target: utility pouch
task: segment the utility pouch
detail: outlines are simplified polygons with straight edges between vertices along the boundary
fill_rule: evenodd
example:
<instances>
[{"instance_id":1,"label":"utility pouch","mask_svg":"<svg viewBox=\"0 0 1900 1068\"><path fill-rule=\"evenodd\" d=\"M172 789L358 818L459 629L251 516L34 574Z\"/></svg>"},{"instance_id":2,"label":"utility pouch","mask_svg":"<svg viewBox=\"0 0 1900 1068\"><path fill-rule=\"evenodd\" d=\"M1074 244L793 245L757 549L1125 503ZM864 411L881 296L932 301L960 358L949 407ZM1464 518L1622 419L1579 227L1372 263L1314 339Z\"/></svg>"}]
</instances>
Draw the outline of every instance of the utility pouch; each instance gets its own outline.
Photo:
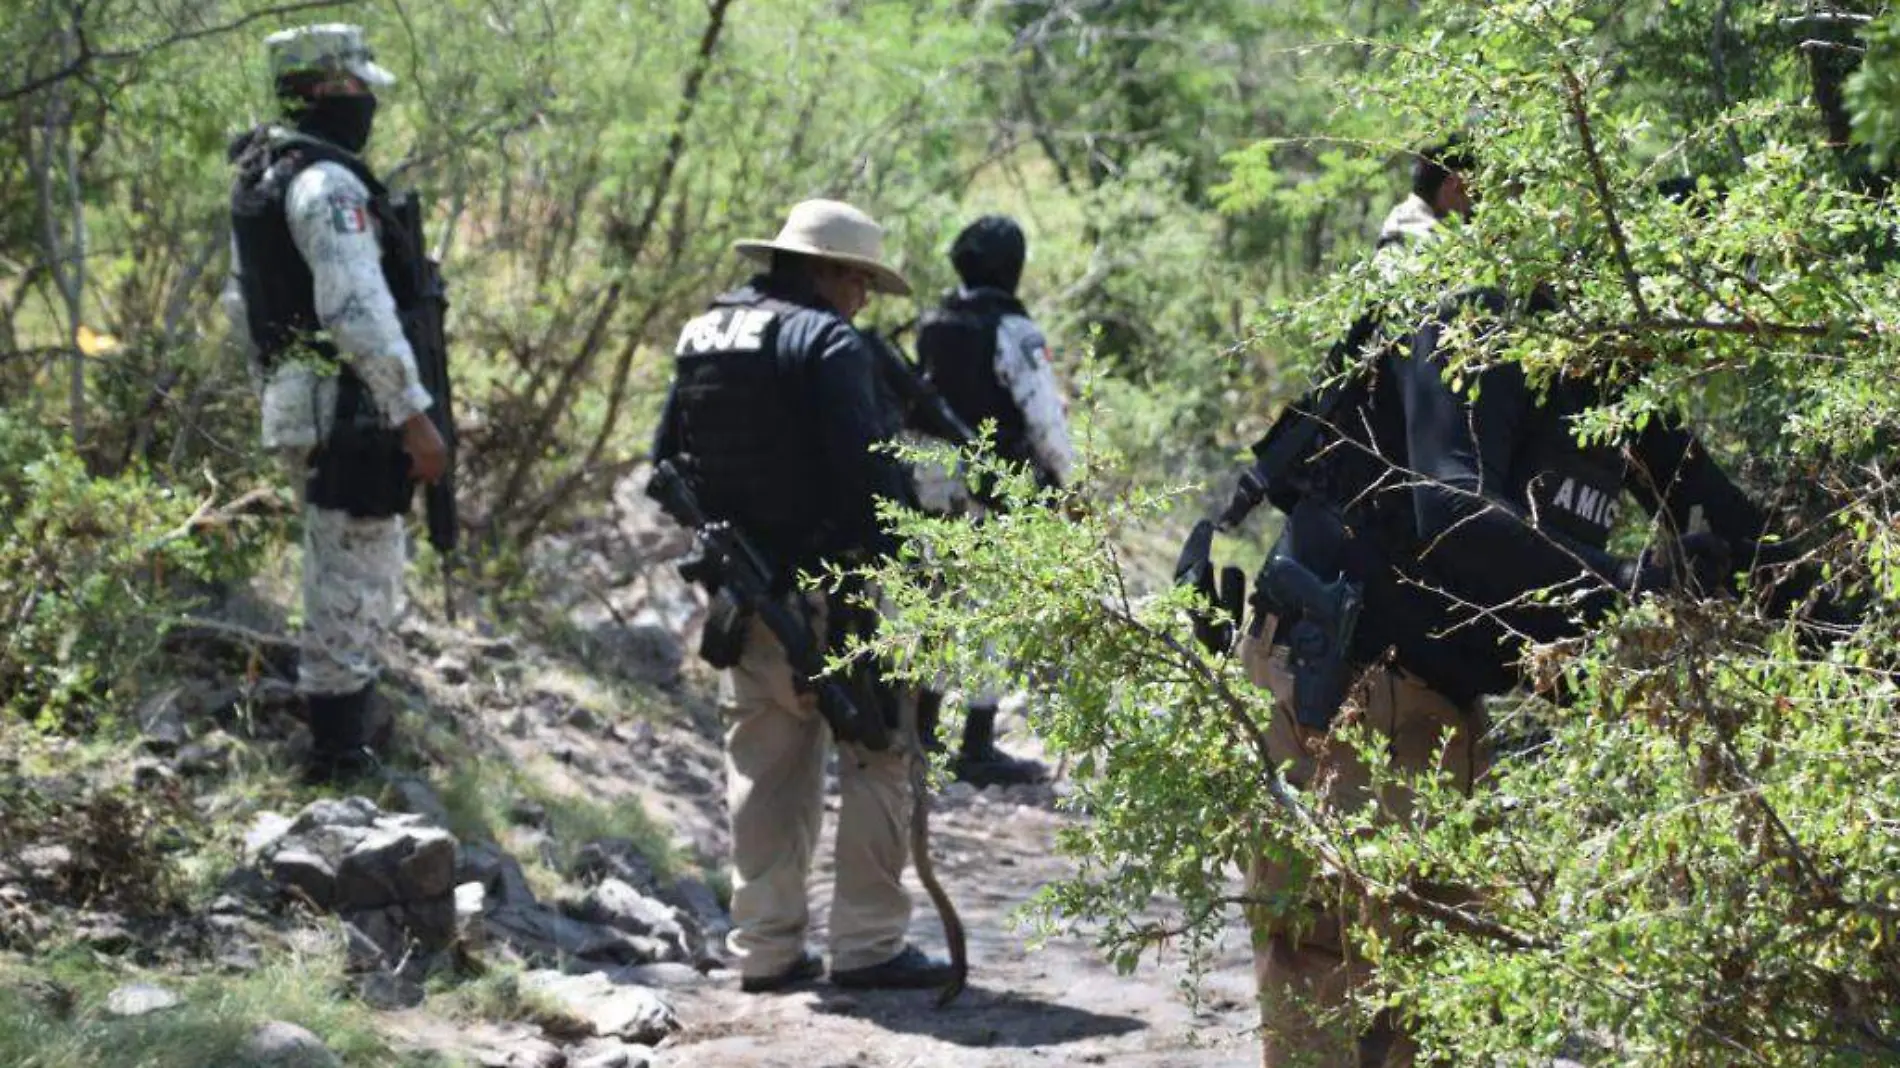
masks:
<instances>
[{"instance_id":1,"label":"utility pouch","mask_svg":"<svg viewBox=\"0 0 1900 1068\"><path fill-rule=\"evenodd\" d=\"M355 518L385 518L407 514L412 506L415 484L409 473L411 460L403 447L401 432L385 426L365 387L347 367L340 371L335 418L329 436L316 448L306 488L307 502L317 507L345 512Z\"/></svg>"},{"instance_id":2,"label":"utility pouch","mask_svg":"<svg viewBox=\"0 0 1900 1068\"><path fill-rule=\"evenodd\" d=\"M709 608L709 614L703 629L699 649L700 658L714 668L723 669L736 666L742 658L753 614L728 590L721 588L713 594Z\"/></svg>"}]
</instances>

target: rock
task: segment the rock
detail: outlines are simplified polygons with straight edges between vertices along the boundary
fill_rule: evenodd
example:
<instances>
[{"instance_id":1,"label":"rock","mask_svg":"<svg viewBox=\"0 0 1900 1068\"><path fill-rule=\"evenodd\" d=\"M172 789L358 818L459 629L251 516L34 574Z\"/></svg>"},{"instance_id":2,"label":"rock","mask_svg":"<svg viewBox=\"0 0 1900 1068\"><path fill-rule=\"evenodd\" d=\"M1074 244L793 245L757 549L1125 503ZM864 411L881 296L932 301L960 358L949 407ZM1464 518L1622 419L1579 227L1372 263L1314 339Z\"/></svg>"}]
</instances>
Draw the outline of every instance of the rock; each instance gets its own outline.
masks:
<instances>
[{"instance_id":1,"label":"rock","mask_svg":"<svg viewBox=\"0 0 1900 1068\"><path fill-rule=\"evenodd\" d=\"M457 936L453 897L445 896L434 900L409 902L377 909L358 910L345 913L344 918L351 968L358 971L426 965L432 955L453 945Z\"/></svg>"},{"instance_id":2,"label":"rock","mask_svg":"<svg viewBox=\"0 0 1900 1068\"><path fill-rule=\"evenodd\" d=\"M587 636L598 651L601 663L626 680L669 688L680 680L686 654L677 631L655 622L635 622L623 624L616 619L599 623L587 629Z\"/></svg>"},{"instance_id":3,"label":"rock","mask_svg":"<svg viewBox=\"0 0 1900 1068\"><path fill-rule=\"evenodd\" d=\"M41 881L54 881L64 876L74 863L74 855L69 847L57 843L30 846L20 850L17 855L18 862L28 875Z\"/></svg>"},{"instance_id":4,"label":"rock","mask_svg":"<svg viewBox=\"0 0 1900 1068\"><path fill-rule=\"evenodd\" d=\"M660 900L674 907L684 922L693 964L702 965L718 962L718 950L732 927L729 915L711 886L699 878L688 876L677 880L658 895Z\"/></svg>"},{"instance_id":5,"label":"rock","mask_svg":"<svg viewBox=\"0 0 1900 1068\"><path fill-rule=\"evenodd\" d=\"M319 908L328 909L335 903L337 873L332 863L316 852L299 848L281 848L270 857L268 871L273 882L281 888L300 894Z\"/></svg>"},{"instance_id":6,"label":"rock","mask_svg":"<svg viewBox=\"0 0 1900 1068\"><path fill-rule=\"evenodd\" d=\"M554 964L570 960L613 965L634 965L652 963L667 953L667 947L657 940L629 935L611 928L575 920L545 906L517 907L511 906L492 911L485 920L489 942L505 946L528 962Z\"/></svg>"},{"instance_id":7,"label":"rock","mask_svg":"<svg viewBox=\"0 0 1900 1068\"><path fill-rule=\"evenodd\" d=\"M72 932L73 940L98 953L109 956L119 956L138 948L139 941L125 923L123 917L111 914L89 914L75 925Z\"/></svg>"},{"instance_id":8,"label":"rock","mask_svg":"<svg viewBox=\"0 0 1900 1068\"><path fill-rule=\"evenodd\" d=\"M291 833L301 833L321 827L369 827L381 812L375 803L364 797L354 796L340 799L323 799L313 802L300 811L291 829Z\"/></svg>"},{"instance_id":9,"label":"rock","mask_svg":"<svg viewBox=\"0 0 1900 1068\"><path fill-rule=\"evenodd\" d=\"M596 972L580 975L570 975L544 970L526 973L522 978L523 988L543 995L553 1000L568 1014L588 1027L595 1036L652 1045L679 1029L680 1024L670 1004L656 991L644 987L616 984L606 973Z\"/></svg>"},{"instance_id":10,"label":"rock","mask_svg":"<svg viewBox=\"0 0 1900 1068\"><path fill-rule=\"evenodd\" d=\"M240 867L229 872L219 883L220 899L231 898L244 902L246 908L271 902L275 898L277 889L274 883L254 867Z\"/></svg>"},{"instance_id":11,"label":"rock","mask_svg":"<svg viewBox=\"0 0 1900 1068\"><path fill-rule=\"evenodd\" d=\"M417 1007L424 1002L426 995L421 985L397 974L386 971L377 971L356 977L351 985L358 999L376 1010L390 1012Z\"/></svg>"},{"instance_id":12,"label":"rock","mask_svg":"<svg viewBox=\"0 0 1900 1068\"><path fill-rule=\"evenodd\" d=\"M567 1050L568 1068L648 1068L652 1062L652 1052L648 1047L631 1045L612 1039L595 1038Z\"/></svg>"},{"instance_id":13,"label":"rock","mask_svg":"<svg viewBox=\"0 0 1900 1068\"><path fill-rule=\"evenodd\" d=\"M183 703L188 718L208 719L227 726L235 725L242 717L238 714L245 700L244 691L236 687L220 686L209 683L203 683L190 688Z\"/></svg>"},{"instance_id":14,"label":"rock","mask_svg":"<svg viewBox=\"0 0 1900 1068\"><path fill-rule=\"evenodd\" d=\"M457 943L467 951L478 952L485 941L486 928L484 921L487 893L483 884L479 882L465 882L454 889L455 933Z\"/></svg>"},{"instance_id":15,"label":"rock","mask_svg":"<svg viewBox=\"0 0 1900 1068\"><path fill-rule=\"evenodd\" d=\"M261 1025L247 1038L240 1051L243 1068L342 1068L341 1063L315 1034L297 1025L280 1021L270 1021Z\"/></svg>"},{"instance_id":16,"label":"rock","mask_svg":"<svg viewBox=\"0 0 1900 1068\"><path fill-rule=\"evenodd\" d=\"M167 754L174 753L189 740L182 699L183 687L172 687L146 698L136 709L135 716L146 749L154 753Z\"/></svg>"},{"instance_id":17,"label":"rock","mask_svg":"<svg viewBox=\"0 0 1900 1068\"><path fill-rule=\"evenodd\" d=\"M254 861L271 850L291 831L295 821L278 813L266 811L255 815L244 833L243 842L244 857L248 861Z\"/></svg>"},{"instance_id":18,"label":"rock","mask_svg":"<svg viewBox=\"0 0 1900 1068\"><path fill-rule=\"evenodd\" d=\"M511 824L517 826L545 828L548 822L548 814L544 805L527 799L518 799L509 807L508 818Z\"/></svg>"},{"instance_id":19,"label":"rock","mask_svg":"<svg viewBox=\"0 0 1900 1068\"><path fill-rule=\"evenodd\" d=\"M459 685L468 681L470 676L470 667L467 661L454 653L444 653L433 663L433 670L442 681L451 685Z\"/></svg>"},{"instance_id":20,"label":"rock","mask_svg":"<svg viewBox=\"0 0 1900 1068\"><path fill-rule=\"evenodd\" d=\"M519 861L492 843L464 844L458 851L456 878L458 882L479 882L485 887L490 906L532 906L536 899Z\"/></svg>"},{"instance_id":21,"label":"rock","mask_svg":"<svg viewBox=\"0 0 1900 1068\"><path fill-rule=\"evenodd\" d=\"M178 750L176 758L176 771L186 777L206 777L224 774L230 768L236 743L233 738L221 731L213 731L201 740L186 745Z\"/></svg>"},{"instance_id":22,"label":"rock","mask_svg":"<svg viewBox=\"0 0 1900 1068\"><path fill-rule=\"evenodd\" d=\"M524 1036L512 1040L504 1047L484 1050L478 1053L478 1063L484 1068L568 1068L567 1058L559 1048L540 1038Z\"/></svg>"},{"instance_id":23,"label":"rock","mask_svg":"<svg viewBox=\"0 0 1900 1068\"><path fill-rule=\"evenodd\" d=\"M400 903L436 899L450 894L455 884L455 838L447 832L436 828L379 826L349 851L335 870L336 900L339 908L376 908Z\"/></svg>"},{"instance_id":24,"label":"rock","mask_svg":"<svg viewBox=\"0 0 1900 1068\"><path fill-rule=\"evenodd\" d=\"M182 997L163 987L146 983L133 983L116 988L107 996L105 1009L112 1015L125 1018L141 1016L175 1007L182 1004Z\"/></svg>"},{"instance_id":25,"label":"rock","mask_svg":"<svg viewBox=\"0 0 1900 1068\"><path fill-rule=\"evenodd\" d=\"M978 793L974 784L959 780L947 784L942 791L942 800L954 804L966 804L975 799Z\"/></svg>"},{"instance_id":26,"label":"rock","mask_svg":"<svg viewBox=\"0 0 1900 1068\"><path fill-rule=\"evenodd\" d=\"M628 725L616 725L614 732L615 737L623 741L638 754L644 755L658 743L658 733L651 723L643 719Z\"/></svg>"},{"instance_id":27,"label":"rock","mask_svg":"<svg viewBox=\"0 0 1900 1068\"><path fill-rule=\"evenodd\" d=\"M391 785L404 811L423 817L429 825L445 829L451 822L450 813L438 794L429 782L421 776L406 774L392 776Z\"/></svg>"},{"instance_id":28,"label":"rock","mask_svg":"<svg viewBox=\"0 0 1900 1068\"><path fill-rule=\"evenodd\" d=\"M562 909L569 915L582 921L608 926L632 935L655 939L669 948L662 960L679 961L689 960L693 955L688 946L686 932L675 909L645 896L620 879L608 877L586 892L579 901L565 904Z\"/></svg>"},{"instance_id":29,"label":"rock","mask_svg":"<svg viewBox=\"0 0 1900 1068\"><path fill-rule=\"evenodd\" d=\"M400 909L375 909L356 912L343 917L348 971L355 973L371 972L398 967L408 954L409 940L401 922L402 916Z\"/></svg>"},{"instance_id":30,"label":"rock","mask_svg":"<svg viewBox=\"0 0 1900 1068\"><path fill-rule=\"evenodd\" d=\"M610 974L615 982L664 990L688 989L701 986L708 982L707 976L696 968L686 964L674 962L662 962L653 964L636 966L618 970Z\"/></svg>"},{"instance_id":31,"label":"rock","mask_svg":"<svg viewBox=\"0 0 1900 1068\"><path fill-rule=\"evenodd\" d=\"M583 705L575 704L566 713L563 718L563 723L580 731L591 733L598 732L601 726L601 721L597 714L592 710Z\"/></svg>"},{"instance_id":32,"label":"rock","mask_svg":"<svg viewBox=\"0 0 1900 1068\"><path fill-rule=\"evenodd\" d=\"M655 894L661 889L661 882L652 864L633 840L625 838L605 838L586 843L577 853L568 875L578 881L592 883L609 877L618 879L644 894Z\"/></svg>"},{"instance_id":33,"label":"rock","mask_svg":"<svg viewBox=\"0 0 1900 1068\"><path fill-rule=\"evenodd\" d=\"M520 650L514 639L510 636L503 635L492 637L477 637L467 640L470 650L484 660L511 662L519 658Z\"/></svg>"}]
</instances>

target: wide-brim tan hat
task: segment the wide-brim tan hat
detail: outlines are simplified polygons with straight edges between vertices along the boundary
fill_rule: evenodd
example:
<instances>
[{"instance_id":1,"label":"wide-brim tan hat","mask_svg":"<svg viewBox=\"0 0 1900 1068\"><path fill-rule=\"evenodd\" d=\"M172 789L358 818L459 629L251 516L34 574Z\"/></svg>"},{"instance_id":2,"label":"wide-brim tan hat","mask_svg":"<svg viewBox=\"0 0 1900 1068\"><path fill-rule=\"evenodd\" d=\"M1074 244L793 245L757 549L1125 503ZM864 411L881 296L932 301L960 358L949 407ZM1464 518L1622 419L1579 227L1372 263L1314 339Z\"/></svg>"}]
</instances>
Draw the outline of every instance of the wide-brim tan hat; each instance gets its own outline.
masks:
<instances>
[{"instance_id":1,"label":"wide-brim tan hat","mask_svg":"<svg viewBox=\"0 0 1900 1068\"><path fill-rule=\"evenodd\" d=\"M769 264L774 252L789 252L837 262L863 269L872 277L872 288L884 293L903 296L913 292L905 277L882 261L883 229L868 214L846 203L816 198L795 205L778 235L770 240L744 240L733 243L734 250L754 261Z\"/></svg>"}]
</instances>

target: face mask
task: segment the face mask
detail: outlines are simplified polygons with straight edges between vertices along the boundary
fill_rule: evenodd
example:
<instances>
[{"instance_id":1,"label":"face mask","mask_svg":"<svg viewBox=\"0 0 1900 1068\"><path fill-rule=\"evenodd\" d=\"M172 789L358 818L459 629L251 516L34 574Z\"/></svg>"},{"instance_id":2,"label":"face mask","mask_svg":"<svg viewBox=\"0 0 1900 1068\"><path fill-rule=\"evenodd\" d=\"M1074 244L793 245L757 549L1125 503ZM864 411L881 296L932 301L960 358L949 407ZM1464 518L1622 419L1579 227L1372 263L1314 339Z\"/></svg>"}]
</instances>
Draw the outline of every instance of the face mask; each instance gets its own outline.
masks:
<instances>
[{"instance_id":1,"label":"face mask","mask_svg":"<svg viewBox=\"0 0 1900 1068\"><path fill-rule=\"evenodd\" d=\"M377 106L377 97L367 94L317 97L308 101L295 120L298 132L330 142L352 153L360 153L369 139Z\"/></svg>"}]
</instances>

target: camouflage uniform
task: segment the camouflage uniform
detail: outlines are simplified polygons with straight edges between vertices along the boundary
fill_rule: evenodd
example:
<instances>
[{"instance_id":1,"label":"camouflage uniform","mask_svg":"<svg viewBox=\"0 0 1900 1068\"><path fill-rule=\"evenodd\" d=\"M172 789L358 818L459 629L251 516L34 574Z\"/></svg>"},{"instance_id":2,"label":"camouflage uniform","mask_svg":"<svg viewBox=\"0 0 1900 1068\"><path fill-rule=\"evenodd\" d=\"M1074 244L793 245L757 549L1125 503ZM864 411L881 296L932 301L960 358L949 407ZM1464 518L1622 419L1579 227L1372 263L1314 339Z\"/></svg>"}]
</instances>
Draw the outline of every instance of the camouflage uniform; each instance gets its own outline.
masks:
<instances>
[{"instance_id":1,"label":"camouflage uniform","mask_svg":"<svg viewBox=\"0 0 1900 1068\"><path fill-rule=\"evenodd\" d=\"M318 316L331 342L366 386L387 424L393 428L431 405L382 270L383 252L367 186L344 166L322 160L307 166L288 184L283 205L292 240L311 273ZM401 610L405 543L402 517L363 518L304 503L303 580L305 630L298 688L308 695L320 697L358 693L375 682L379 671L376 649ZM233 247L232 273L223 300L260 386L264 445L280 454L300 491L307 479L312 450L329 434L339 382L333 371L306 361L283 359L266 369L249 334L240 277L245 268ZM372 62L356 26L330 24L285 31L267 38L273 75L330 70L347 71L371 85L388 85L394 78ZM289 130L274 127L263 136L289 136Z\"/></svg>"}]
</instances>

